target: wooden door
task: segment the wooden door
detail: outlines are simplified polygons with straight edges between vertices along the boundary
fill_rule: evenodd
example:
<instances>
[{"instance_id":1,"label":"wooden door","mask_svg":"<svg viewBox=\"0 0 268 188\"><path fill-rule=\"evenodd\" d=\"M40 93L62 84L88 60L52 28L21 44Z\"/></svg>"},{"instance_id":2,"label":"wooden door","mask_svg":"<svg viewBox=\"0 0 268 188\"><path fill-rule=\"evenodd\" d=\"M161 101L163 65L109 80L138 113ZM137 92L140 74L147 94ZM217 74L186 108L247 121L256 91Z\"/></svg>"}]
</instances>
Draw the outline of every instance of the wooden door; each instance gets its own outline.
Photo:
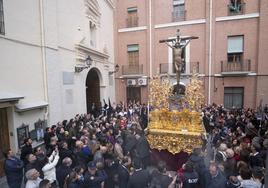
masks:
<instances>
[{"instance_id":1,"label":"wooden door","mask_svg":"<svg viewBox=\"0 0 268 188\"><path fill-rule=\"evenodd\" d=\"M130 100L132 102L141 102L141 88L139 87L127 87L127 101L129 104Z\"/></svg>"},{"instance_id":2,"label":"wooden door","mask_svg":"<svg viewBox=\"0 0 268 188\"><path fill-rule=\"evenodd\" d=\"M4 151L10 148L9 137L8 123L7 116L7 109L5 108L0 108L0 177L5 176L3 167L5 158L3 154L3 150Z\"/></svg>"}]
</instances>

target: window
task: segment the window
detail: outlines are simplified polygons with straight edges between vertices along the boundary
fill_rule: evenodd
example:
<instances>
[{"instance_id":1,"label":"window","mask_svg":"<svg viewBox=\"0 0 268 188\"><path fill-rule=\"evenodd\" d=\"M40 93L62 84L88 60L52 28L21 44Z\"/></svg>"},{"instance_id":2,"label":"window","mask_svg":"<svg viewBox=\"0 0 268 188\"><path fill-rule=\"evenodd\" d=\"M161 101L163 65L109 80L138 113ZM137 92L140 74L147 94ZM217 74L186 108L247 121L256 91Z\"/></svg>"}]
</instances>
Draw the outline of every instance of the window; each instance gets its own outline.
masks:
<instances>
[{"instance_id":1,"label":"window","mask_svg":"<svg viewBox=\"0 0 268 188\"><path fill-rule=\"evenodd\" d=\"M127 46L128 58L128 62L130 66L134 66L139 64L139 45L137 44L132 44L134 45L129 45Z\"/></svg>"},{"instance_id":2,"label":"window","mask_svg":"<svg viewBox=\"0 0 268 188\"><path fill-rule=\"evenodd\" d=\"M234 108L232 107L239 108L243 108L244 91L244 88L242 87L225 87L224 90L224 104L225 108Z\"/></svg>"},{"instance_id":3,"label":"window","mask_svg":"<svg viewBox=\"0 0 268 188\"><path fill-rule=\"evenodd\" d=\"M132 7L127 9L128 14L127 23L127 27L137 27L138 25L138 20L137 11L137 7Z\"/></svg>"},{"instance_id":4,"label":"window","mask_svg":"<svg viewBox=\"0 0 268 188\"><path fill-rule=\"evenodd\" d=\"M95 47L96 47L96 34L97 28L95 24L94 23L90 21L90 46Z\"/></svg>"},{"instance_id":5,"label":"window","mask_svg":"<svg viewBox=\"0 0 268 188\"><path fill-rule=\"evenodd\" d=\"M243 10L244 4L242 1L243 0L230 0L230 4L228 6L229 13L230 15L237 14L243 14Z\"/></svg>"},{"instance_id":6,"label":"window","mask_svg":"<svg viewBox=\"0 0 268 188\"><path fill-rule=\"evenodd\" d=\"M0 34L4 35L5 34L4 19L4 15L3 4L3 0L0 0Z\"/></svg>"},{"instance_id":7,"label":"window","mask_svg":"<svg viewBox=\"0 0 268 188\"><path fill-rule=\"evenodd\" d=\"M184 21L185 19L185 4L184 0L173 0L173 11L172 16L173 22L180 21Z\"/></svg>"},{"instance_id":8,"label":"window","mask_svg":"<svg viewBox=\"0 0 268 188\"><path fill-rule=\"evenodd\" d=\"M244 37L242 36L229 36L228 39L228 50L227 57L228 63L242 63L243 61L243 54L244 48L243 50L244 42Z\"/></svg>"}]
</instances>

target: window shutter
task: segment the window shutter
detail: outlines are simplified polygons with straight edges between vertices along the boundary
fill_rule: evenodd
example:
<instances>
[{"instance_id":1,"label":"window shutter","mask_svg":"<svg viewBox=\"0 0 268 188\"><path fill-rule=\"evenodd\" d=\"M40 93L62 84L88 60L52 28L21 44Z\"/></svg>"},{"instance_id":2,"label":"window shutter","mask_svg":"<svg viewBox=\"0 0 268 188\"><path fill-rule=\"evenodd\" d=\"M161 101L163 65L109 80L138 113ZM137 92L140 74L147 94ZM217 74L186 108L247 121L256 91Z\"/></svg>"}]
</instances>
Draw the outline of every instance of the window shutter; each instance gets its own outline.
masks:
<instances>
[{"instance_id":1,"label":"window shutter","mask_svg":"<svg viewBox=\"0 0 268 188\"><path fill-rule=\"evenodd\" d=\"M173 0L173 5L180 5L185 4L185 0Z\"/></svg>"},{"instance_id":2,"label":"window shutter","mask_svg":"<svg viewBox=\"0 0 268 188\"><path fill-rule=\"evenodd\" d=\"M243 36L231 36L233 37L228 37L228 53L243 53Z\"/></svg>"},{"instance_id":3,"label":"window shutter","mask_svg":"<svg viewBox=\"0 0 268 188\"><path fill-rule=\"evenodd\" d=\"M139 51L139 45L135 44L136 45L128 45L127 47L127 51L130 52Z\"/></svg>"}]
</instances>

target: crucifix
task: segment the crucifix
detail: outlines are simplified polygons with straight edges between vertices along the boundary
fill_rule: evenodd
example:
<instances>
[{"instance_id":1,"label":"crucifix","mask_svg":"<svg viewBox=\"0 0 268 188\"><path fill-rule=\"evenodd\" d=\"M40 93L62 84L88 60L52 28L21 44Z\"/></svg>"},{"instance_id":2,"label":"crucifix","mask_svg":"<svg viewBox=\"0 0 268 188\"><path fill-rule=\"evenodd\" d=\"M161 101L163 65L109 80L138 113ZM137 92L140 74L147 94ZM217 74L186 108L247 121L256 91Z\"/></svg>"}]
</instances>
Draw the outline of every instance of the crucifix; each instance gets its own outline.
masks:
<instances>
[{"instance_id":1,"label":"crucifix","mask_svg":"<svg viewBox=\"0 0 268 188\"><path fill-rule=\"evenodd\" d=\"M176 38L171 39L167 39L161 40L158 42L167 44L169 47L173 49L173 64L175 68L176 72L177 83L174 87L174 91L173 89L174 94L184 94L184 87L180 86L180 81L182 65L183 62L182 57L182 52L185 47L189 44L191 40L196 39L198 39L199 38L194 36L186 37L181 37L180 35L180 31L178 28Z\"/></svg>"}]
</instances>

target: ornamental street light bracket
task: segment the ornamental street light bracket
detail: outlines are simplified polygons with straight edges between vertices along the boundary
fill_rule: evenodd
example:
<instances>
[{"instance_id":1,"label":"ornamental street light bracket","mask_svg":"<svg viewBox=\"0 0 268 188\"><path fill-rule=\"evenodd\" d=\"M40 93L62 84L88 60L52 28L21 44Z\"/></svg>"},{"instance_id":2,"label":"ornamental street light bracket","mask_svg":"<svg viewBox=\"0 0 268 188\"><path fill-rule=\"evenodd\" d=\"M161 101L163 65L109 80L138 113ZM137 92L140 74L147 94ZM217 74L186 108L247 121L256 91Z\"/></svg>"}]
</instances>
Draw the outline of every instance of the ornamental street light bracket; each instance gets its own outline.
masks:
<instances>
[{"instance_id":1,"label":"ornamental street light bracket","mask_svg":"<svg viewBox=\"0 0 268 188\"><path fill-rule=\"evenodd\" d=\"M84 64L79 64L75 65L75 72L78 73L82 72L85 68L86 69L90 68L90 66L91 66L93 61L92 58L88 55L89 56L85 59Z\"/></svg>"},{"instance_id":2,"label":"ornamental street light bracket","mask_svg":"<svg viewBox=\"0 0 268 188\"><path fill-rule=\"evenodd\" d=\"M118 64L116 64L115 67L114 71L110 71L109 74L110 75L111 75L119 71L119 67L120 68Z\"/></svg>"}]
</instances>

